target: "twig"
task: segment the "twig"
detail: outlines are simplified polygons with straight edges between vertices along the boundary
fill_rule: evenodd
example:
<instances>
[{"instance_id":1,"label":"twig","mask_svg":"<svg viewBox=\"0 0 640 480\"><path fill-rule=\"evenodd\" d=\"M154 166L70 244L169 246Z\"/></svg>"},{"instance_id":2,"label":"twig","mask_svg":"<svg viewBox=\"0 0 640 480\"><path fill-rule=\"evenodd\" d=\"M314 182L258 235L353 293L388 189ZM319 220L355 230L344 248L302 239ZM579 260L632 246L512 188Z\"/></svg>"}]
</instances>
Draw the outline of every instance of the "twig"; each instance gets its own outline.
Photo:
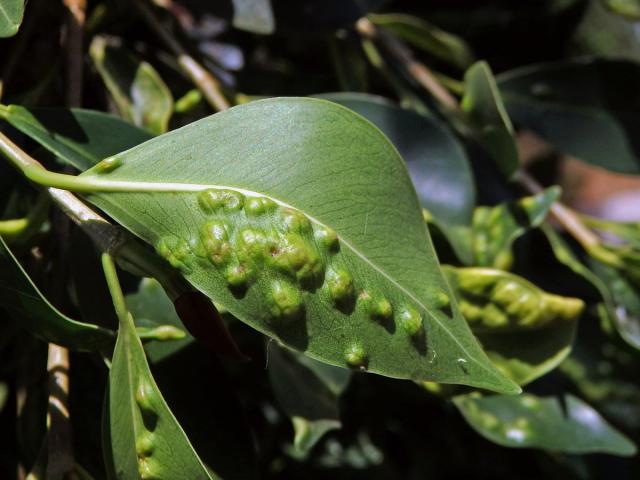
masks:
<instances>
[{"instance_id":1,"label":"twig","mask_svg":"<svg viewBox=\"0 0 640 480\"><path fill-rule=\"evenodd\" d=\"M86 0L63 0L65 5L69 11L67 26L67 39L66 43L67 55L67 103L69 107L80 107L82 96L83 72L83 36L86 13Z\"/></svg>"},{"instance_id":2,"label":"twig","mask_svg":"<svg viewBox=\"0 0 640 480\"><path fill-rule=\"evenodd\" d=\"M166 44L172 51L177 58L178 63L184 72L198 88L213 108L218 111L222 111L229 108L230 104L222 92L220 83L213 75L191 56L187 52L179 43L165 28L160 22L154 13L144 0L136 0L135 3L147 23Z\"/></svg>"}]
</instances>

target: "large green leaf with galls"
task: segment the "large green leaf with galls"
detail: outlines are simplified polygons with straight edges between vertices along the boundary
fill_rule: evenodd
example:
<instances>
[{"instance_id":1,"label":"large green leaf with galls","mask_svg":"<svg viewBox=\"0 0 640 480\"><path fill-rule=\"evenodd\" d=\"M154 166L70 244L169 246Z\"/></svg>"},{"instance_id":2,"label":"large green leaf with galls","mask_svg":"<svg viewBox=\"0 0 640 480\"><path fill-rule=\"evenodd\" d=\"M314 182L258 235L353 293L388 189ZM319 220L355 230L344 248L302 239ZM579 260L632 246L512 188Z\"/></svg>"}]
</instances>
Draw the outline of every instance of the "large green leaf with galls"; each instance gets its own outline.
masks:
<instances>
[{"instance_id":1,"label":"large green leaf with galls","mask_svg":"<svg viewBox=\"0 0 640 480\"><path fill-rule=\"evenodd\" d=\"M374 125L347 109L325 100L292 98L264 100L233 108L162 136L106 160L80 176L101 191L86 197L127 228L157 248L158 252L183 273L187 280L231 313L262 332L327 363L369 371L393 377L466 384L505 392L517 392L519 388L496 372L464 322L439 267L410 178L396 150Z\"/></svg>"},{"instance_id":2,"label":"large green leaf with galls","mask_svg":"<svg viewBox=\"0 0 640 480\"><path fill-rule=\"evenodd\" d=\"M151 134L111 115L96 111L80 109L48 108L35 108L29 109L16 105L0 106L0 119L4 119L14 127L40 144L62 160L80 170L86 170L104 158L132 147L152 138Z\"/></svg>"},{"instance_id":3,"label":"large green leaf with galls","mask_svg":"<svg viewBox=\"0 0 640 480\"><path fill-rule=\"evenodd\" d=\"M0 38L13 36L17 33L23 18L25 0L2 0L0 3Z\"/></svg>"},{"instance_id":4,"label":"large green leaf with galls","mask_svg":"<svg viewBox=\"0 0 640 480\"><path fill-rule=\"evenodd\" d=\"M93 325L76 321L64 315L48 302L29 277L0 236L0 307L5 310L22 326L44 341L55 343L73 349L91 351L107 347L114 342L113 332Z\"/></svg>"},{"instance_id":5,"label":"large green leaf with galls","mask_svg":"<svg viewBox=\"0 0 640 480\"><path fill-rule=\"evenodd\" d=\"M480 434L491 441L507 447L522 448L538 448L546 450L573 454L602 453L624 456L630 456L636 454L636 446L625 436L614 428L593 408L578 398L568 394L562 399L551 397L540 397L530 394L524 394L518 397L498 395L483 397L475 394L457 396L453 402L471 426Z\"/></svg>"},{"instance_id":6,"label":"large green leaf with galls","mask_svg":"<svg viewBox=\"0 0 640 480\"><path fill-rule=\"evenodd\" d=\"M640 163L638 159L640 128L637 114L640 97L635 86L640 79L640 64L631 61L584 58L524 67L501 74L497 79L509 114L515 123L532 130L556 147L559 151L579 158L596 166L626 174L640 174Z\"/></svg>"},{"instance_id":7,"label":"large green leaf with galls","mask_svg":"<svg viewBox=\"0 0 640 480\"><path fill-rule=\"evenodd\" d=\"M115 478L185 478L201 480L208 480L219 478L207 469L194 450L184 432L167 405L158 388L151 374L142 345L135 329L131 315L125 321L121 321L109 375L108 403L105 407L105 413L103 437L107 467L112 472L117 472Z\"/></svg>"}]
</instances>

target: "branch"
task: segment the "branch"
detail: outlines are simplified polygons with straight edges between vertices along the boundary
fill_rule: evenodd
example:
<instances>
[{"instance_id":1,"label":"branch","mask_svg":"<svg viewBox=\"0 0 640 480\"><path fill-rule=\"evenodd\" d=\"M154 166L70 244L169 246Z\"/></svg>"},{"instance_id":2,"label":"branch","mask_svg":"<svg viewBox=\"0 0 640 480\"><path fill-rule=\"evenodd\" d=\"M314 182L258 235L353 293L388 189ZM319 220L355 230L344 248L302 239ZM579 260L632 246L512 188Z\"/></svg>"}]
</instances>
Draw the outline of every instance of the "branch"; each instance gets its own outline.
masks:
<instances>
[{"instance_id":1,"label":"branch","mask_svg":"<svg viewBox=\"0 0 640 480\"><path fill-rule=\"evenodd\" d=\"M135 0L135 4L138 8L147 23L165 43L172 51L177 58L179 66L203 94L212 107L217 111L223 111L229 108L230 104L223 94L220 82L206 69L191 56L187 52L183 46L166 30L154 13L144 0Z\"/></svg>"}]
</instances>

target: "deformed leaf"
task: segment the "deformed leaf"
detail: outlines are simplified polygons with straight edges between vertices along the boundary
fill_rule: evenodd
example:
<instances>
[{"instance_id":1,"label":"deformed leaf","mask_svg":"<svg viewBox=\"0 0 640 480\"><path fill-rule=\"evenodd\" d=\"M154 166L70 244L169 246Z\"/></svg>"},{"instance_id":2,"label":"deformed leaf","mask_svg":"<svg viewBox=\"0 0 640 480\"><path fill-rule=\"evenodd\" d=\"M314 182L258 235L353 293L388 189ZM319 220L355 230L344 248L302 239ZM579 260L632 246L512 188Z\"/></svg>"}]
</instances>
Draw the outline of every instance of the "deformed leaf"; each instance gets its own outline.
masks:
<instances>
[{"instance_id":1,"label":"deformed leaf","mask_svg":"<svg viewBox=\"0 0 640 480\"><path fill-rule=\"evenodd\" d=\"M300 458L305 457L322 437L329 431L341 428L338 406L339 396L346 386L350 375L350 371L317 362L274 345L269 348L269 378L277 402L291 419L295 433L292 454ZM313 369L306 366L303 362L314 362Z\"/></svg>"},{"instance_id":2,"label":"deformed leaf","mask_svg":"<svg viewBox=\"0 0 640 480\"><path fill-rule=\"evenodd\" d=\"M464 224L469 222L476 199L476 192L468 157L461 143L449 129L435 118L421 115L409 110L403 109L385 98L373 95L356 93L332 93L318 96L342 105L365 117L380 129L395 146L406 163L421 204L432 214L448 224Z\"/></svg>"},{"instance_id":3,"label":"deformed leaf","mask_svg":"<svg viewBox=\"0 0 640 480\"><path fill-rule=\"evenodd\" d=\"M121 322L111 365L109 377L108 402L106 416L107 424L103 439L106 443L107 462L112 464L114 470L119 478L171 478L212 479L219 478L207 469L194 450L184 432L170 410L160 392L150 371L141 342L136 332L131 315L127 322Z\"/></svg>"},{"instance_id":4,"label":"deformed leaf","mask_svg":"<svg viewBox=\"0 0 640 480\"><path fill-rule=\"evenodd\" d=\"M421 18L412 15L395 13L387 14L371 14L367 17L375 24L388 29L399 37L439 59L462 69L468 68L474 62L474 56L470 48L462 38L443 30Z\"/></svg>"},{"instance_id":5,"label":"deformed leaf","mask_svg":"<svg viewBox=\"0 0 640 480\"><path fill-rule=\"evenodd\" d=\"M113 343L114 336L112 331L90 324L76 321L64 315L51 305L37 288L28 275L6 245L4 241L0 236L0 306L10 314L19 324L44 341L54 343L75 350L93 351L107 347Z\"/></svg>"},{"instance_id":6,"label":"deformed leaf","mask_svg":"<svg viewBox=\"0 0 640 480\"><path fill-rule=\"evenodd\" d=\"M37 108L29 109L16 105L0 106L0 119L4 119L17 129L69 164L80 170L86 170L105 158L130 148L152 138L152 135L125 122L114 116L96 111L77 109L49 108Z\"/></svg>"},{"instance_id":7,"label":"deformed leaf","mask_svg":"<svg viewBox=\"0 0 640 480\"><path fill-rule=\"evenodd\" d=\"M401 378L466 384L509 392L519 389L496 372L469 331L449 291L435 256L410 178L396 150L374 126L349 110L325 100L290 98L254 102L214 115L108 159L80 177L100 190L86 197L159 251L186 279L238 318L287 345L325 362Z\"/></svg>"},{"instance_id":8,"label":"deformed leaf","mask_svg":"<svg viewBox=\"0 0 640 480\"><path fill-rule=\"evenodd\" d=\"M233 26L239 29L262 34L270 34L274 32L275 28L275 22L270 0L232 0L233 4Z\"/></svg>"},{"instance_id":9,"label":"deformed leaf","mask_svg":"<svg viewBox=\"0 0 640 480\"><path fill-rule=\"evenodd\" d=\"M0 38L10 37L16 34L18 31L23 19L25 2L24 0L2 0L0 3Z\"/></svg>"},{"instance_id":10,"label":"deformed leaf","mask_svg":"<svg viewBox=\"0 0 640 480\"><path fill-rule=\"evenodd\" d=\"M521 385L527 384L558 366L570 353L578 321L584 307L583 301L576 298L558 296L543 291L523 278L507 272L484 268L460 268L446 267L445 272L459 301L461 311L492 361L505 375Z\"/></svg>"},{"instance_id":11,"label":"deformed leaf","mask_svg":"<svg viewBox=\"0 0 640 480\"><path fill-rule=\"evenodd\" d=\"M519 160L517 147L515 142L513 126L504 105L494 77L489 66L486 62L482 61L474 64L465 74L465 92L461 104L461 109L465 112L468 121L475 131L479 142L491 156L506 178L511 178L519 166Z\"/></svg>"},{"instance_id":12,"label":"deformed leaf","mask_svg":"<svg viewBox=\"0 0 640 480\"><path fill-rule=\"evenodd\" d=\"M135 320L137 327L155 328L166 326L177 328L183 331L184 329L171 300L167 295L161 285L156 280L147 278L142 280L138 291L126 296L127 305ZM186 334L185 338L173 340L159 340L147 342L144 347L151 363L156 363L172 355L194 341L190 334Z\"/></svg>"},{"instance_id":13,"label":"deformed leaf","mask_svg":"<svg viewBox=\"0 0 640 480\"><path fill-rule=\"evenodd\" d=\"M454 403L466 420L480 435L497 444L515 448L537 448L550 451L574 454L601 453L623 456L633 456L636 452L636 446L626 436L619 432L602 418L597 411L578 398L568 394L561 399L553 397L540 397L530 394L523 394L517 397L498 395L483 397L476 394L457 396Z\"/></svg>"},{"instance_id":14,"label":"deformed leaf","mask_svg":"<svg viewBox=\"0 0 640 480\"><path fill-rule=\"evenodd\" d=\"M640 174L640 163L638 159L638 140L640 133L637 110L639 99L635 84L640 78L640 64L631 61L583 58L519 68L502 74L497 78L509 114L515 123L531 130L552 144L563 153L574 156L593 165L624 174Z\"/></svg>"},{"instance_id":15,"label":"deformed leaf","mask_svg":"<svg viewBox=\"0 0 640 480\"><path fill-rule=\"evenodd\" d=\"M96 68L106 85L122 117L135 125L146 129L153 134L160 134L168 131L168 124L173 111L173 98L171 92L158 73L148 62L141 60L121 45L102 36L95 36L90 47L90 54Z\"/></svg>"}]
</instances>

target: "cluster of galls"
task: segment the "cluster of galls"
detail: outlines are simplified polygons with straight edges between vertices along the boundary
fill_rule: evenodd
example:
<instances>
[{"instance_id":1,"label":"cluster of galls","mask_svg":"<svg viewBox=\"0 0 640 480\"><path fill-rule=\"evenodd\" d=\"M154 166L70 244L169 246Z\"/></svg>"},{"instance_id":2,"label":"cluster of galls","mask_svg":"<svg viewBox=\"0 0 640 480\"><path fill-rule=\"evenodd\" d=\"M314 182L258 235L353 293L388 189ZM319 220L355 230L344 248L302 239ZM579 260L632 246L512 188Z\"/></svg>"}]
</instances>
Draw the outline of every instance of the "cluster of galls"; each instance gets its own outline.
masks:
<instances>
[{"instance_id":1,"label":"cluster of galls","mask_svg":"<svg viewBox=\"0 0 640 480\"><path fill-rule=\"evenodd\" d=\"M208 216L218 216L204 223L196 240L191 242L171 237L163 238L157 245L158 251L175 267L187 274L191 273L195 258L207 259L224 277L229 288L237 298L242 296L264 271L276 272L280 275L272 275L265 299L265 306L273 320L286 321L303 317L305 312L304 292L315 292L320 287L334 307L346 314L352 313L358 301L373 320L383 323L393 320L394 310L390 302L382 296L371 294L364 290L357 292L351 273L341 265L336 255L340 250L340 241L335 231L328 227L313 222L299 210L281 205L266 197L246 196L237 191L224 189L210 189L197 194L199 207ZM424 334L422 314L414 307L404 306L396 311L399 324L413 339ZM345 353L345 361L350 366L364 369L369 361L363 345L355 342Z\"/></svg>"},{"instance_id":2,"label":"cluster of galls","mask_svg":"<svg viewBox=\"0 0 640 480\"><path fill-rule=\"evenodd\" d=\"M138 472L142 480L154 480L162 478L161 472L162 467L153 457L156 447L155 435L152 431L155 429L158 417L156 406L160 401L157 396L151 385L144 380L141 380L135 392L134 397L142 418L144 426L137 435L135 441L135 445L138 462Z\"/></svg>"}]
</instances>

